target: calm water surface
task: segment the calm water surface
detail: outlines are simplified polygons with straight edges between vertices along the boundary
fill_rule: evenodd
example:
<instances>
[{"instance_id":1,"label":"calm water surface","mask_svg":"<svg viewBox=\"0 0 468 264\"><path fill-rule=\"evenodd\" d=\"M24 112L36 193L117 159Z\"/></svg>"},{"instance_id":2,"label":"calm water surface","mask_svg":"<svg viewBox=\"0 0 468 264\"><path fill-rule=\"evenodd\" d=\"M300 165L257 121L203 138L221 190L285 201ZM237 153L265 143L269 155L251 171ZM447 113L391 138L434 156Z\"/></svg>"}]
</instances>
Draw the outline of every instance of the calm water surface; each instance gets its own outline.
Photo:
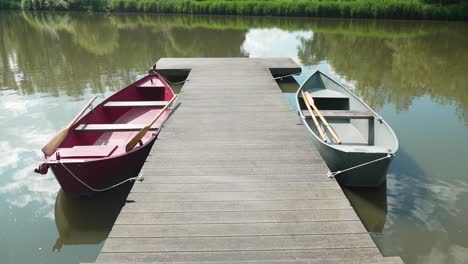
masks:
<instances>
[{"instance_id":1,"label":"calm water surface","mask_svg":"<svg viewBox=\"0 0 468 264\"><path fill-rule=\"evenodd\" d=\"M70 120L93 95L98 95L101 100L145 73L148 66L161 57L257 57L290 56L307 70L320 69L341 80L384 116L397 133L401 148L389 171L387 188L373 191L345 190L383 255L400 255L406 263L468 263L468 74L468 23L325 19L213 17L142 15L125 15L0 12L0 164L0 258L2 263L74 263L94 261L125 198L126 189L117 190L93 199L79 201L63 194L52 175L38 175L31 172L41 159L40 147ZM297 85L285 79L280 85L291 103ZM297 81L302 82L306 76L298 76Z\"/></svg>"}]
</instances>

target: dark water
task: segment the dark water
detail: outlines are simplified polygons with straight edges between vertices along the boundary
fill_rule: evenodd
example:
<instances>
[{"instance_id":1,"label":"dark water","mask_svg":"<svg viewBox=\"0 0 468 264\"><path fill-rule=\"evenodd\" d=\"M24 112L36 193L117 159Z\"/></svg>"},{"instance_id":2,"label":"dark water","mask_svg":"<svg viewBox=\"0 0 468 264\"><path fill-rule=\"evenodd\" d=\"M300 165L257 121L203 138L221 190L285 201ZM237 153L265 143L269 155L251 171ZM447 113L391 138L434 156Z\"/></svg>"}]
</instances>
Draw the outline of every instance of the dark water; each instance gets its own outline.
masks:
<instances>
[{"instance_id":1,"label":"dark water","mask_svg":"<svg viewBox=\"0 0 468 264\"><path fill-rule=\"evenodd\" d=\"M386 189L371 191L347 190L347 194L384 255L400 255L406 263L468 263L468 257L468 76L468 23L326 19L264 18L142 15L125 15L0 12L0 177L0 263L74 263L94 261L124 201L126 190L118 190L87 201L78 201L64 195L52 175L36 175L31 171L41 158L40 148L53 134L64 126L95 93L101 100L146 72L147 67L161 57L256 57L289 56L304 67L305 71L318 68L339 79L361 96L384 117L397 133L401 148L389 171ZM282 88L289 100L297 86L283 81ZM305 79L305 74L296 78L299 83Z\"/></svg>"}]
</instances>

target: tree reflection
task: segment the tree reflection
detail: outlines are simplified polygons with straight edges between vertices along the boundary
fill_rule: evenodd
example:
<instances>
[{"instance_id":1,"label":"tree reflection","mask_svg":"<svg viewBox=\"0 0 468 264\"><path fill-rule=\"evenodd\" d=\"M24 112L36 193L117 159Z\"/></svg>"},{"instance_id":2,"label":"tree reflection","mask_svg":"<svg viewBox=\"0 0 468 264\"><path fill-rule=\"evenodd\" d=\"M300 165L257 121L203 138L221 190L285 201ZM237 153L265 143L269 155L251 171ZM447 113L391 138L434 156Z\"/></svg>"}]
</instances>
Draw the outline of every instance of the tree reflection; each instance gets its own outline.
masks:
<instances>
[{"instance_id":1,"label":"tree reflection","mask_svg":"<svg viewBox=\"0 0 468 264\"><path fill-rule=\"evenodd\" d=\"M465 47L468 43L468 35L464 34L468 29L466 25L459 23L451 23L443 27L438 23L425 23L423 28L418 22L417 29L401 26L402 33L405 37L400 38L393 34L389 36L384 34L380 38L371 34L364 36L360 35L337 33L314 33L314 38L309 40L303 39L299 51L299 56L303 64L308 65L316 64L321 61L327 61L336 73L351 81L356 81L356 91L370 104L376 108L380 108L387 102L393 103L398 111L407 110L411 104L414 98L424 95L430 95L432 99L441 103L455 102L460 115L468 125L468 89L468 78L465 72L465 66L468 62L468 51ZM414 32L425 32L425 34L411 36L403 31L407 29ZM382 24L388 23L383 20Z\"/></svg>"},{"instance_id":2,"label":"tree reflection","mask_svg":"<svg viewBox=\"0 0 468 264\"><path fill-rule=\"evenodd\" d=\"M25 94L30 94L38 92L56 96L62 93L75 97L81 96L87 88L95 93L119 89L135 80L138 74L144 74L147 68L161 57L198 57L242 56L240 47L244 39L245 31L235 29L225 30L197 27L191 28L187 19L167 19L163 16L153 15L144 16L132 15L122 15L108 16L103 14L53 13L22 13L4 12L0 17L0 25L2 29L0 33L0 69L2 73L0 84L1 90L10 89Z\"/></svg>"},{"instance_id":3,"label":"tree reflection","mask_svg":"<svg viewBox=\"0 0 468 264\"><path fill-rule=\"evenodd\" d=\"M247 30L254 28L280 28L284 30L313 30L312 39L302 39L297 54L303 65L312 65L324 61L328 62L334 71L348 80L356 83L356 90L370 104L377 109L387 102L394 104L399 112L409 108L414 98L427 94L440 103L455 102L459 116L468 124L468 79L464 71L468 61L468 44L467 25L462 23L416 22L403 21L287 18L168 15L151 15L121 14L117 15L70 13L28 13L2 12L0 19L0 90L11 89L27 95L38 92L56 96L63 93L78 98L88 89L95 94L109 90L114 91L135 80L138 74L144 74L147 67L162 57L232 57L245 56L241 49Z\"/></svg>"}]
</instances>

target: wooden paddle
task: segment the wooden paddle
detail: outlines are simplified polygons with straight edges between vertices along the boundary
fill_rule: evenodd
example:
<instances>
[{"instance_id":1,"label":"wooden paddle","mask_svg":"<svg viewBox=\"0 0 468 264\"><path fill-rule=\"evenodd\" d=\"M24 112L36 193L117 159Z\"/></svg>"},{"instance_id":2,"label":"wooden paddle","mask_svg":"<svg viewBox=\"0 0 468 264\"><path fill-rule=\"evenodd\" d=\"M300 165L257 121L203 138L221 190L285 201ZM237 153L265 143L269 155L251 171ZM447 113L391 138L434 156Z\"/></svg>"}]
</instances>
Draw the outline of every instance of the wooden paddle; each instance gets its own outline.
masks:
<instances>
[{"instance_id":1,"label":"wooden paddle","mask_svg":"<svg viewBox=\"0 0 468 264\"><path fill-rule=\"evenodd\" d=\"M174 95L174 96L161 110L151 122L137 133L129 142L126 146L126 150L127 152L133 149L135 146L143 137L150 129L151 127L157 120L173 102L176 99L177 95Z\"/></svg>"},{"instance_id":2,"label":"wooden paddle","mask_svg":"<svg viewBox=\"0 0 468 264\"><path fill-rule=\"evenodd\" d=\"M328 141L324 134L324 133L321 126L319 124L315 116L315 115L310 107L309 103L305 95L303 90L301 90L302 97L307 108L315 125L320 136L324 142L326 142Z\"/></svg>"},{"instance_id":3,"label":"wooden paddle","mask_svg":"<svg viewBox=\"0 0 468 264\"><path fill-rule=\"evenodd\" d=\"M315 105L312 96L307 92L305 92L305 94L309 103L312 107L317 113L317 114L323 123L326 127L328 131L331 135L333 139L337 144L341 144L341 141L328 123Z\"/></svg>"},{"instance_id":4,"label":"wooden paddle","mask_svg":"<svg viewBox=\"0 0 468 264\"><path fill-rule=\"evenodd\" d=\"M69 125L61 130L45 145L41 149L44 154L48 156L52 155L63 141L66 137L70 129L82 115L86 110L94 101L97 97L98 96L94 96L78 114L70 123Z\"/></svg>"}]
</instances>

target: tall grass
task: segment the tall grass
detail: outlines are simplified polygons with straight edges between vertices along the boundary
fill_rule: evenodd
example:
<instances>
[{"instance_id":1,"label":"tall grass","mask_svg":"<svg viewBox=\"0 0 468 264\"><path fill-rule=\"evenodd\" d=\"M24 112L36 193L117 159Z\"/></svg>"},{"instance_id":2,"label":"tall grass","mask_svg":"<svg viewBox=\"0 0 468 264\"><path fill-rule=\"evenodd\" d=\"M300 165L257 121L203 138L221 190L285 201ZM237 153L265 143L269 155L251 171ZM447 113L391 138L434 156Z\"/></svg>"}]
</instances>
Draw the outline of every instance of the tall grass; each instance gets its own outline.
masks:
<instances>
[{"instance_id":1,"label":"tall grass","mask_svg":"<svg viewBox=\"0 0 468 264\"><path fill-rule=\"evenodd\" d=\"M0 0L0 9L16 9L20 8L20 1L6 0Z\"/></svg>"},{"instance_id":2,"label":"tall grass","mask_svg":"<svg viewBox=\"0 0 468 264\"><path fill-rule=\"evenodd\" d=\"M325 17L372 18L407 19L467 20L468 20L468 2L457 0L21 0L20 8L38 10L63 10L109 12L143 12L166 13L205 14L236 15L277 16L302 16ZM0 7L6 6L9 2L11 7L19 0L0 0Z\"/></svg>"}]
</instances>

